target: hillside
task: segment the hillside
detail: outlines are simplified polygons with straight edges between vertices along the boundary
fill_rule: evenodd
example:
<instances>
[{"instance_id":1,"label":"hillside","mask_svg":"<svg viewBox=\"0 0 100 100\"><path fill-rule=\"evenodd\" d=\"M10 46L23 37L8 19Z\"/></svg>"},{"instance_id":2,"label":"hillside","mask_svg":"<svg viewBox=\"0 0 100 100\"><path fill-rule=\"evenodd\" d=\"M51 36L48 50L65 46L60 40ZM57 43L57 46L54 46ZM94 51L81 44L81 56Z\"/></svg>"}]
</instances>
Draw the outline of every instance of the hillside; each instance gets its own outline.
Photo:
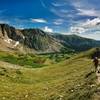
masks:
<instances>
[{"instance_id":1,"label":"hillside","mask_svg":"<svg viewBox=\"0 0 100 100\"><path fill-rule=\"evenodd\" d=\"M63 45L73 49L73 50L78 51L84 51L90 49L94 47L100 47L100 41L98 41L91 39L81 37L77 35L65 35L58 34L54 35L54 37L60 40Z\"/></svg>"},{"instance_id":2,"label":"hillside","mask_svg":"<svg viewBox=\"0 0 100 100\"><path fill-rule=\"evenodd\" d=\"M0 46L3 48L0 48L0 50L5 51L17 51L33 53L40 52L59 52L61 48L64 48L62 44L58 42L58 40L54 38L48 34L47 34L41 30L39 29L28 29L22 30L16 29L13 27L6 24L0 24Z\"/></svg>"},{"instance_id":3,"label":"hillside","mask_svg":"<svg viewBox=\"0 0 100 100\"><path fill-rule=\"evenodd\" d=\"M94 51L95 50L90 50L90 51L82 53L70 58L70 59L63 61L57 64L53 64L47 67L44 67L36 69L19 66L20 65L17 66L13 64L11 64L11 61L9 64L4 62L3 60L1 64L0 65L0 99L3 100L95 100L94 98L95 98L95 94L99 93L97 90L99 86L99 85L96 84L96 78L95 73L92 73L91 71L93 67L90 57L90 56ZM96 99L97 100L99 100L100 99Z\"/></svg>"},{"instance_id":4,"label":"hillside","mask_svg":"<svg viewBox=\"0 0 100 100\"><path fill-rule=\"evenodd\" d=\"M82 51L90 49L90 48L100 46L100 41L98 41L90 39L84 38L74 35L67 35L51 34L43 31L39 29L26 29L20 30L22 29L17 29L13 27L6 24L0 24L0 48L1 46L0 50L5 51L13 52L30 53L46 53L61 52L78 51Z\"/></svg>"},{"instance_id":5,"label":"hillside","mask_svg":"<svg viewBox=\"0 0 100 100\"><path fill-rule=\"evenodd\" d=\"M57 40L57 39L52 37L52 36L45 32L39 29L25 29L21 31L23 34L25 38L24 45L26 45L30 48L34 49L39 52L61 52L59 51L65 47Z\"/></svg>"}]
</instances>

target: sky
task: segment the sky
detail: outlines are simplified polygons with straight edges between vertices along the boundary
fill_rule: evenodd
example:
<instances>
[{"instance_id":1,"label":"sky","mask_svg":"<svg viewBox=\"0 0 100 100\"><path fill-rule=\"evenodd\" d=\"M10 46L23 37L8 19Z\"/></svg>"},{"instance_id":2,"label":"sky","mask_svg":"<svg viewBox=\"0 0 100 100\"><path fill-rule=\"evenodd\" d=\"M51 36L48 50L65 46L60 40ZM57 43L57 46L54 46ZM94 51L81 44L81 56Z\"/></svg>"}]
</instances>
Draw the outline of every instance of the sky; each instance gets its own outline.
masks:
<instances>
[{"instance_id":1,"label":"sky","mask_svg":"<svg viewBox=\"0 0 100 100\"><path fill-rule=\"evenodd\" d=\"M100 40L100 0L0 0L0 23L5 23L13 26L20 29L27 28L39 28L47 32L52 32L56 34L59 33L68 35L71 34L75 34L81 36L98 40Z\"/></svg>"}]
</instances>

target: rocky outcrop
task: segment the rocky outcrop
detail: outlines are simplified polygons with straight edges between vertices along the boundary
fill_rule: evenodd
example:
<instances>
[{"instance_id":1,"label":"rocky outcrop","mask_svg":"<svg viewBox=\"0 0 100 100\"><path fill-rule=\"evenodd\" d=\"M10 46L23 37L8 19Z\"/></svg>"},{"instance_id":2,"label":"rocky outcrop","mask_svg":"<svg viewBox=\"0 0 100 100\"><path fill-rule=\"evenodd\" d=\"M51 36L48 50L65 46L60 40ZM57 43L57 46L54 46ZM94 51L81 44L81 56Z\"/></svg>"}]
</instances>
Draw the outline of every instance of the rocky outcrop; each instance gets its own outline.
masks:
<instances>
[{"instance_id":1,"label":"rocky outcrop","mask_svg":"<svg viewBox=\"0 0 100 100\"><path fill-rule=\"evenodd\" d=\"M0 37L3 38L9 38L16 41L20 41L21 40L23 36L21 32L20 31L15 29L15 28L10 26L6 24L0 24Z\"/></svg>"},{"instance_id":2,"label":"rocky outcrop","mask_svg":"<svg viewBox=\"0 0 100 100\"><path fill-rule=\"evenodd\" d=\"M39 29L27 29L21 30L15 29L15 28L10 26L6 24L0 24L0 38L1 42L0 43L4 46L2 46L5 50L5 48L9 49L8 48L15 50L16 48L17 50L21 48L22 51L26 51L28 52L32 51L39 52L59 52L62 47L63 49L63 45L59 42L57 42L59 41L48 34Z\"/></svg>"}]
</instances>

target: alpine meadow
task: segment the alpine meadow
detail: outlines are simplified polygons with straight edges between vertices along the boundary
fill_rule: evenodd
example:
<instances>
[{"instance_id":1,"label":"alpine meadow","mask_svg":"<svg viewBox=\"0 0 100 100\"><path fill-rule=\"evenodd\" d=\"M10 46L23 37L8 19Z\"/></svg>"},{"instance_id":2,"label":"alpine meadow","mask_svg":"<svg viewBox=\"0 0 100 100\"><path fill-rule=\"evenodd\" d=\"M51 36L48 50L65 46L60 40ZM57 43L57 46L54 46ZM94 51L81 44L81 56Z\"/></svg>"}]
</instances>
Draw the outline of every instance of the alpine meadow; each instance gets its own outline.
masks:
<instances>
[{"instance_id":1,"label":"alpine meadow","mask_svg":"<svg viewBox=\"0 0 100 100\"><path fill-rule=\"evenodd\" d=\"M0 100L100 100L100 1L98 0L54 0L1 0L0 3Z\"/></svg>"}]
</instances>

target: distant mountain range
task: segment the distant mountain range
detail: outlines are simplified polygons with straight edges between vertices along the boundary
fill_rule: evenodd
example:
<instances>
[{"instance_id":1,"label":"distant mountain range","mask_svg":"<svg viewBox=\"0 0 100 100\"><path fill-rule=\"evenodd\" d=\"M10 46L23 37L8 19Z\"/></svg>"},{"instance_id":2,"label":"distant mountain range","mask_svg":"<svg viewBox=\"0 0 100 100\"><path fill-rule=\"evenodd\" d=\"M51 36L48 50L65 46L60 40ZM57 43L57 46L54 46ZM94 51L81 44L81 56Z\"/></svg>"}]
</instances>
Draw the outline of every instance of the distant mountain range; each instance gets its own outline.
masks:
<instances>
[{"instance_id":1,"label":"distant mountain range","mask_svg":"<svg viewBox=\"0 0 100 100\"><path fill-rule=\"evenodd\" d=\"M43 53L58 52L70 50L79 51L83 51L89 49L93 47L100 47L100 41L98 41L90 39L85 38L75 35L70 35L54 34L50 34L43 31L39 29L22 29L24 30L17 29L13 27L6 24L0 24L0 50L7 51L18 51L26 53L26 52L31 53Z\"/></svg>"},{"instance_id":2,"label":"distant mountain range","mask_svg":"<svg viewBox=\"0 0 100 100\"><path fill-rule=\"evenodd\" d=\"M84 51L90 49L94 47L100 47L100 41L95 40L81 37L76 35L68 35L56 34L58 35L54 35L52 36L61 41L61 45L62 44L66 47L70 48L76 51Z\"/></svg>"}]
</instances>

